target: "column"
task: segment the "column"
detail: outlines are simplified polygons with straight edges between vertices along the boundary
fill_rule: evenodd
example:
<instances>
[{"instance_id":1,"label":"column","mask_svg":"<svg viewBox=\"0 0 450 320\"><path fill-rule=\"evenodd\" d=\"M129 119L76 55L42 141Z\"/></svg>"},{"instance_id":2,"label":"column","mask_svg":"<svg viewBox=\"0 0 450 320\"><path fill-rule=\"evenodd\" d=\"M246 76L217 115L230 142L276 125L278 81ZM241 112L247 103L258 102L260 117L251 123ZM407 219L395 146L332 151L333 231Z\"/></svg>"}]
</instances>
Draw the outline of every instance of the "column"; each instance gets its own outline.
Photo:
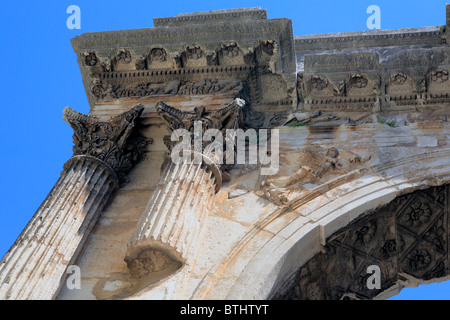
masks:
<instances>
[{"instance_id":1,"label":"column","mask_svg":"<svg viewBox=\"0 0 450 320\"><path fill-rule=\"evenodd\" d=\"M125 260L132 276L141 277L164 269L175 261L182 267L190 258L195 256L204 230L215 193L220 189L222 181L222 169L220 164L214 163L208 155L192 151L192 156L198 156L201 161L197 163L193 161L178 163L168 162L163 172L158 185L149 201L145 211L138 224L129 244ZM157 112L166 123L170 130L183 129L193 133L195 123L202 123L203 132L210 128L218 129L226 137L226 129L235 129L239 126L241 114L240 110L244 103L242 99L236 99L234 102L216 111L206 112L204 108L195 108L195 112L184 112L171 107L161 102L158 103ZM168 145L171 150L174 146Z\"/></svg>"},{"instance_id":2,"label":"column","mask_svg":"<svg viewBox=\"0 0 450 320\"><path fill-rule=\"evenodd\" d=\"M107 122L102 122L97 118L80 114L67 107L64 110L64 118L74 130L74 156L66 162L60 177L45 200L0 263L0 299L22 300L27 299L53 299L64 283L66 268L75 261L91 231L96 223L104 207L120 184L126 182L126 173L140 158L144 151L145 139L137 136L135 128L136 122L143 110L143 106L136 106L131 110Z\"/></svg>"}]
</instances>

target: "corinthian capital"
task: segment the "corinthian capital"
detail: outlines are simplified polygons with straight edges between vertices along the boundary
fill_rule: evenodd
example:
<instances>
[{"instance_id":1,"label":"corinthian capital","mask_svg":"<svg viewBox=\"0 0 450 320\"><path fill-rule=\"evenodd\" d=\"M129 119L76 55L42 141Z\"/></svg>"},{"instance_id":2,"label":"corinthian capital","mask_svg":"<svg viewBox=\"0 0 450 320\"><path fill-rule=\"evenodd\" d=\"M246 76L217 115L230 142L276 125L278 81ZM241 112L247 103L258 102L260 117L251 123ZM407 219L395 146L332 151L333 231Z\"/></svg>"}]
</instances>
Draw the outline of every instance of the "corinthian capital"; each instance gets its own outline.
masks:
<instances>
[{"instance_id":1,"label":"corinthian capital","mask_svg":"<svg viewBox=\"0 0 450 320\"><path fill-rule=\"evenodd\" d=\"M182 111L168 105L161 101L159 101L156 107L156 111L160 117L165 123L171 132L178 129L184 129L194 134L194 124L201 124L202 135L207 129L216 129L222 132L223 137L226 137L226 129L238 129L243 122L242 108L245 104L244 100L237 98L231 103L214 111L206 111L205 106L195 107L194 112ZM169 141L168 137L166 137L165 141L168 148L172 149L173 145Z\"/></svg>"},{"instance_id":2,"label":"corinthian capital","mask_svg":"<svg viewBox=\"0 0 450 320\"><path fill-rule=\"evenodd\" d=\"M204 106L194 107L194 112L182 111L168 105L161 101L156 105L156 111L172 133L176 130L182 129L187 131L190 140L183 135L183 143L181 144L183 152L192 150L194 157L198 160L207 158L207 163L214 162L212 172L220 171L224 172L233 161L225 161L235 157L235 130L227 130L230 129L238 129L243 123L242 107L246 104L244 100L236 98L233 102L223 107L213 111L207 111ZM179 142L174 141L172 136L165 136L164 141L169 151L178 153L178 148L174 146ZM213 140L208 136L210 140L203 138L209 129L215 129L215 135L213 132ZM167 157L163 167L167 164L168 159ZM194 146L193 150L190 146Z\"/></svg>"},{"instance_id":3,"label":"corinthian capital","mask_svg":"<svg viewBox=\"0 0 450 320\"><path fill-rule=\"evenodd\" d=\"M226 129L237 129L242 121L241 108L246 104L244 100L237 98L232 103L214 111L206 111L205 106L195 107L194 112L182 111L168 105L161 101L159 101L156 107L156 110L158 114L164 121L170 130L183 129L193 132L195 122L200 121L203 126L203 130L212 129L218 129L224 133Z\"/></svg>"},{"instance_id":4,"label":"corinthian capital","mask_svg":"<svg viewBox=\"0 0 450 320\"><path fill-rule=\"evenodd\" d=\"M140 103L128 111L110 119L108 122L100 121L99 118L82 114L68 107L64 108L63 113L63 119L71 126L74 131L73 139L74 145L73 150L74 156L81 155L85 155L94 157L104 162L112 168L119 178L120 183L125 183L129 180L126 175L129 171L143 156L147 142L147 139L139 135L137 131L137 122L144 108Z\"/></svg>"}]
</instances>

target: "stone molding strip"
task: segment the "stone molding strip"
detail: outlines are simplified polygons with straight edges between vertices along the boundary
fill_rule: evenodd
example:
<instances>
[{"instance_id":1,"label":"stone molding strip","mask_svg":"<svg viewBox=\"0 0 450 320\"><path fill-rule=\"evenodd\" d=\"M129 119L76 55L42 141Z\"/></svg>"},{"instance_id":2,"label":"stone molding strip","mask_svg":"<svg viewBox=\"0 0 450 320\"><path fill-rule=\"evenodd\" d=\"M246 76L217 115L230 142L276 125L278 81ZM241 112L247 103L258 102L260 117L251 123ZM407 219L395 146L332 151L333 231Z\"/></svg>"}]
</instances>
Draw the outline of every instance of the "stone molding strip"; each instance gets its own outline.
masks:
<instances>
[{"instance_id":1,"label":"stone molding strip","mask_svg":"<svg viewBox=\"0 0 450 320\"><path fill-rule=\"evenodd\" d=\"M218 10L203 12L199 12L182 14L178 14L177 16L173 17L153 18L154 26L157 27L169 27L178 26L186 24L195 24L208 23L220 21L238 21L243 19L248 20L260 20L267 19L267 12L259 7L252 8L233 9L223 10Z\"/></svg>"},{"instance_id":2,"label":"stone molding strip","mask_svg":"<svg viewBox=\"0 0 450 320\"><path fill-rule=\"evenodd\" d=\"M352 49L366 49L370 47L405 46L418 45L418 46L433 45L443 45L443 33L440 27L423 27L415 29L408 28L392 30L381 30L357 32L334 33L328 34L307 35L303 36L294 36L295 48L296 52L303 52Z\"/></svg>"}]
</instances>

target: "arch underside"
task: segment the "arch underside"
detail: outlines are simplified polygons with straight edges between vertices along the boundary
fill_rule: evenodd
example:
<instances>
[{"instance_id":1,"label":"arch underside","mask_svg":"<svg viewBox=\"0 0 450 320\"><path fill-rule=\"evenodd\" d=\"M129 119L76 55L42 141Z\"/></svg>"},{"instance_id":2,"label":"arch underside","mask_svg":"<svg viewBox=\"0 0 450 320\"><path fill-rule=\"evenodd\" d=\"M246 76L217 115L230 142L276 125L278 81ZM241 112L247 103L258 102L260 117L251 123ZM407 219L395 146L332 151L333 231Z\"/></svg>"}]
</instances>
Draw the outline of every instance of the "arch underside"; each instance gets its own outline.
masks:
<instances>
[{"instance_id":1,"label":"arch underside","mask_svg":"<svg viewBox=\"0 0 450 320\"><path fill-rule=\"evenodd\" d=\"M322 251L309 260L288 280L270 295L273 299L305 299L309 300L320 299L334 300L339 299L373 299L386 298L392 295L392 288L415 286L422 283L429 283L442 280L449 277L449 213L450 183L442 186L419 190L398 197L382 208L368 212L329 237ZM378 290L367 284L374 272L368 271L368 266L378 266L381 273L381 285Z\"/></svg>"}]
</instances>

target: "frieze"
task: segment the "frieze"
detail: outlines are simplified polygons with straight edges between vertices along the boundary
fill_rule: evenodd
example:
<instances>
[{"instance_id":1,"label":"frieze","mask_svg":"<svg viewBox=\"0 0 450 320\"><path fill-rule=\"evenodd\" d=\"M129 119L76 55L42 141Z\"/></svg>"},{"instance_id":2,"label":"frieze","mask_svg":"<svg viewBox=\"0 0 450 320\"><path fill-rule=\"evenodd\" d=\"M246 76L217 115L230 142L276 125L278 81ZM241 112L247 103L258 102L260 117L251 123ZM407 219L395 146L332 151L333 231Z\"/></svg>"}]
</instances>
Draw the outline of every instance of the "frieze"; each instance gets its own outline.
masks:
<instances>
[{"instance_id":1,"label":"frieze","mask_svg":"<svg viewBox=\"0 0 450 320\"><path fill-rule=\"evenodd\" d=\"M408 78L406 74L399 72L397 73L396 73L391 76L391 80L390 83L392 84L399 85L403 85L406 81Z\"/></svg>"},{"instance_id":2,"label":"frieze","mask_svg":"<svg viewBox=\"0 0 450 320\"><path fill-rule=\"evenodd\" d=\"M300 107L305 110L340 111L363 111L372 112L380 110L389 110L405 106L418 106L437 105L450 102L448 70L441 67L429 72L421 74L416 72L413 77L406 72L398 71L394 72L385 80L380 79L376 80L376 75L371 78L362 73L352 73L346 77L344 72L343 75L319 74L306 75L300 72L297 76L297 89ZM333 81L328 77L333 76ZM305 76L307 80L305 86Z\"/></svg>"},{"instance_id":3,"label":"frieze","mask_svg":"<svg viewBox=\"0 0 450 320\"><path fill-rule=\"evenodd\" d=\"M244 84L242 81L234 79L228 80L218 80L214 78L204 78L203 80L196 82L191 82L179 80L174 80L166 82L161 82L157 83L151 82L140 83L134 86L106 85L95 85L92 89L92 94L100 100L106 101L108 100L124 98L140 98L159 95L195 95L218 94L233 93L237 94L244 90Z\"/></svg>"},{"instance_id":4,"label":"frieze","mask_svg":"<svg viewBox=\"0 0 450 320\"><path fill-rule=\"evenodd\" d=\"M254 104L261 104L270 109L284 108L295 105L296 95L295 89L291 88L291 79L274 72L272 57L279 52L278 40L272 39L266 39L253 42L253 47L244 50L238 42L234 41L220 42L215 50L205 50L201 45L195 44L186 45L183 51L175 52L169 52L167 48L156 46L146 50L134 50L121 49L115 52L113 58L104 58L107 52L103 52L101 64L102 68L94 66L86 66L91 81L89 93L97 102L128 98L139 98L157 95L201 95L227 93L242 93L241 97ZM88 51L92 58L100 56L96 51Z\"/></svg>"}]
</instances>

